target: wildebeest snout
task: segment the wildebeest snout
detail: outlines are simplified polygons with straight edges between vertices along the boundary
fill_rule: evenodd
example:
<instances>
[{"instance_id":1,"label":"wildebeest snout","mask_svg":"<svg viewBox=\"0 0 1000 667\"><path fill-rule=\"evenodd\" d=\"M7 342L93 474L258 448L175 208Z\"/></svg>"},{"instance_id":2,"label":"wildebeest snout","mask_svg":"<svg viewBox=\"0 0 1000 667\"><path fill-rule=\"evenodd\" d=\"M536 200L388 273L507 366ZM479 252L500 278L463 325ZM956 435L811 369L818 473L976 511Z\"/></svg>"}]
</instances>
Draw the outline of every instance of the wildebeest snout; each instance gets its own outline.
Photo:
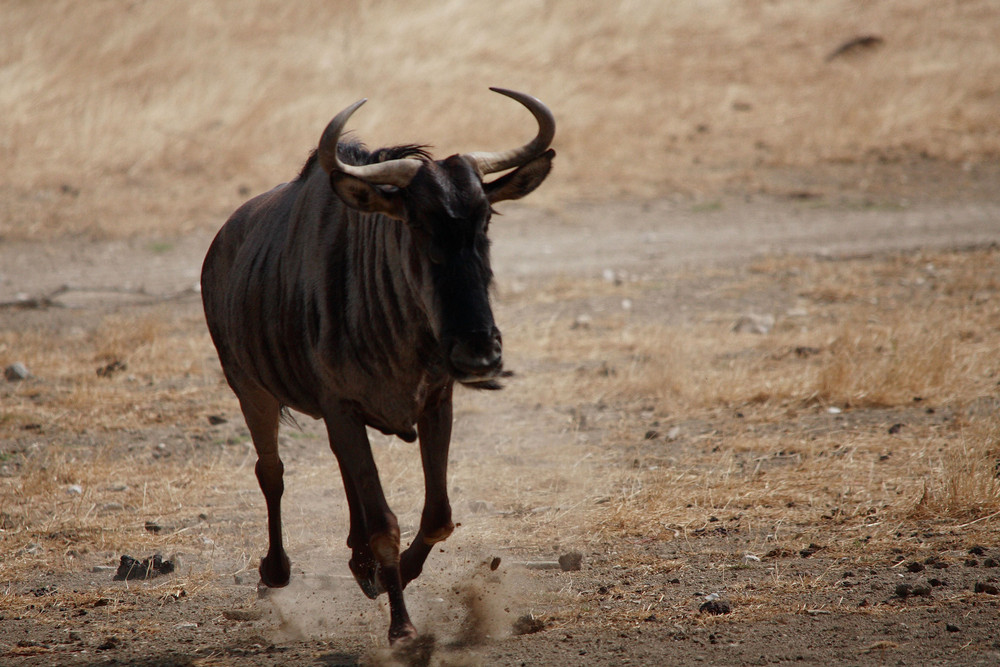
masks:
<instances>
[{"instance_id":1,"label":"wildebeest snout","mask_svg":"<svg viewBox=\"0 0 1000 667\"><path fill-rule=\"evenodd\" d=\"M502 343L499 330L494 327L491 331L476 332L463 336L456 337L452 340L449 353L449 360L459 381L475 381L479 379L486 379L494 376L502 369Z\"/></svg>"}]
</instances>

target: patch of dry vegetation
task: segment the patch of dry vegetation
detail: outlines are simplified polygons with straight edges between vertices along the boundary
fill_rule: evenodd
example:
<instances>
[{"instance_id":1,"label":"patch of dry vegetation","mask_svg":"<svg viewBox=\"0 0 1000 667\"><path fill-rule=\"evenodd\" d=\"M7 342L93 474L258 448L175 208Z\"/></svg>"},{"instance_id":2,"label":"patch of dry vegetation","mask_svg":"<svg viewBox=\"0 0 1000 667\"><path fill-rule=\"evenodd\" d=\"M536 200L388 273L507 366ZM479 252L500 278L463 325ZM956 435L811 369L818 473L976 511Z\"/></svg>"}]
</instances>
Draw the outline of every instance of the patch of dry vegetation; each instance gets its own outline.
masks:
<instances>
[{"instance_id":1,"label":"patch of dry vegetation","mask_svg":"<svg viewBox=\"0 0 1000 667\"><path fill-rule=\"evenodd\" d=\"M762 288L766 281L780 280L795 302L766 336L732 331L737 313L718 315L681 327L618 316L581 325L559 320L541 326L541 336L511 336L526 357L540 361L539 382L527 388L526 401L554 401L578 416L574 427L586 429L597 421L610 432L601 445L619 453L625 467L613 511L601 521L608 535L660 536L666 540L704 526L709 515L737 513L759 526L783 526L793 533L879 537L883 548L894 540L899 527L920 519L953 525L978 520L1000 509L1000 441L997 429L1000 327L996 271L996 247L963 252L913 253L875 260L816 261L799 258L769 258L733 280L735 294Z\"/></svg>"},{"instance_id":2,"label":"patch of dry vegetation","mask_svg":"<svg viewBox=\"0 0 1000 667\"><path fill-rule=\"evenodd\" d=\"M513 0L500 6L450 2L427 5L361 0L244 3L237 1L132 3L2 2L7 37L0 46L0 110L9 129L0 143L3 237L41 239L60 233L118 237L141 233L174 234L214 227L246 196L293 177L332 114L362 96L373 100L351 123L371 143L428 142L442 153L499 148L525 140L525 114L486 90L497 84L533 92L552 106L559 120L557 171L532 205L580 197L649 196L769 190L767 169L837 164L906 162L915 159L974 167L1000 156L1000 131L994 121L1000 93L1000 53L994 46L1000 18L988 0L961 3L828 0L806 5L748 1L582 4L568 0ZM826 61L840 43L867 33L883 37L882 47Z\"/></svg>"},{"instance_id":3,"label":"patch of dry vegetation","mask_svg":"<svg viewBox=\"0 0 1000 667\"><path fill-rule=\"evenodd\" d=\"M94 327L67 326L54 331L34 328L0 330L0 364L6 365L17 361L25 363L35 378L2 388L6 426L67 433L179 423L226 404L228 399L200 313L180 317L166 309L105 315Z\"/></svg>"}]
</instances>

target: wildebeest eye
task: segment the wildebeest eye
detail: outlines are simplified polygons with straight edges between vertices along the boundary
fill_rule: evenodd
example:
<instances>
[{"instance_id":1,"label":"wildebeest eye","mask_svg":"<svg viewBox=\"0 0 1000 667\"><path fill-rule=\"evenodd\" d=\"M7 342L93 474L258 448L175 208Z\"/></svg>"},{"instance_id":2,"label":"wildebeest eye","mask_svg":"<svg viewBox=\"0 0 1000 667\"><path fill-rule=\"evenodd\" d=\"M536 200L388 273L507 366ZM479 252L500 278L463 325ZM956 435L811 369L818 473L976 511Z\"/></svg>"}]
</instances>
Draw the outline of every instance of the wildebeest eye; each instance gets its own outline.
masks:
<instances>
[{"instance_id":1,"label":"wildebeest eye","mask_svg":"<svg viewBox=\"0 0 1000 667\"><path fill-rule=\"evenodd\" d=\"M428 247L428 256L432 263L439 265L445 263L445 254L441 247L432 241Z\"/></svg>"}]
</instances>

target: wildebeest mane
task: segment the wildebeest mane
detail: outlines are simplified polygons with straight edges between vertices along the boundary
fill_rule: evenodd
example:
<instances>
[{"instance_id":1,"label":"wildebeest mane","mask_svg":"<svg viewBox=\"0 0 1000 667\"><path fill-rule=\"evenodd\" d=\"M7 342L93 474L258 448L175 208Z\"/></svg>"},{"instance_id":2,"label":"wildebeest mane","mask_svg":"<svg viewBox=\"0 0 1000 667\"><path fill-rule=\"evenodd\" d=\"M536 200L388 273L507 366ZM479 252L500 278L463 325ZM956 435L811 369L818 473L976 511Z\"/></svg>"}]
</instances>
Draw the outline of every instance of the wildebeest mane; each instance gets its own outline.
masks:
<instances>
[{"instance_id":1,"label":"wildebeest mane","mask_svg":"<svg viewBox=\"0 0 1000 667\"><path fill-rule=\"evenodd\" d=\"M409 144L381 148L371 151L362 142L355 140L349 140L338 143L338 153L341 160L347 164L358 166L404 158L431 159L427 145ZM318 149L313 149L297 177L301 180L306 178L318 161Z\"/></svg>"}]
</instances>

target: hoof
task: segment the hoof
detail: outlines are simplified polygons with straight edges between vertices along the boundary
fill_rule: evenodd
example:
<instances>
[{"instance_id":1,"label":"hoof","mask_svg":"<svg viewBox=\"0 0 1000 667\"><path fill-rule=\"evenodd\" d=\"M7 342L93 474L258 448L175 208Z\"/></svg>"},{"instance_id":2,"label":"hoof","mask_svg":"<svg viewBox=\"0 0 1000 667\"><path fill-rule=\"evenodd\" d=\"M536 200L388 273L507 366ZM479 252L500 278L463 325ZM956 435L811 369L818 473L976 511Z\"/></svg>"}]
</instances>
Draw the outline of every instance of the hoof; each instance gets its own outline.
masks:
<instances>
[{"instance_id":1,"label":"hoof","mask_svg":"<svg viewBox=\"0 0 1000 667\"><path fill-rule=\"evenodd\" d=\"M399 625L399 627L391 627L389 631L388 638L390 646L396 649L402 649L407 652L414 650L421 652L426 649L432 650L435 642L433 636L420 637L412 623L407 622Z\"/></svg>"},{"instance_id":2,"label":"hoof","mask_svg":"<svg viewBox=\"0 0 1000 667\"><path fill-rule=\"evenodd\" d=\"M373 567L367 568L362 568L357 565L356 561L352 558L349 562L349 566L353 575L359 586L366 596L370 599L375 599L381 594L385 592L385 589L381 582L380 572L381 568L377 563Z\"/></svg>"},{"instance_id":3,"label":"hoof","mask_svg":"<svg viewBox=\"0 0 1000 667\"><path fill-rule=\"evenodd\" d=\"M267 556L261 559L259 570L262 583L269 588L279 588L287 586L290 580L290 562L286 555L282 553L279 559L271 559Z\"/></svg>"}]
</instances>

